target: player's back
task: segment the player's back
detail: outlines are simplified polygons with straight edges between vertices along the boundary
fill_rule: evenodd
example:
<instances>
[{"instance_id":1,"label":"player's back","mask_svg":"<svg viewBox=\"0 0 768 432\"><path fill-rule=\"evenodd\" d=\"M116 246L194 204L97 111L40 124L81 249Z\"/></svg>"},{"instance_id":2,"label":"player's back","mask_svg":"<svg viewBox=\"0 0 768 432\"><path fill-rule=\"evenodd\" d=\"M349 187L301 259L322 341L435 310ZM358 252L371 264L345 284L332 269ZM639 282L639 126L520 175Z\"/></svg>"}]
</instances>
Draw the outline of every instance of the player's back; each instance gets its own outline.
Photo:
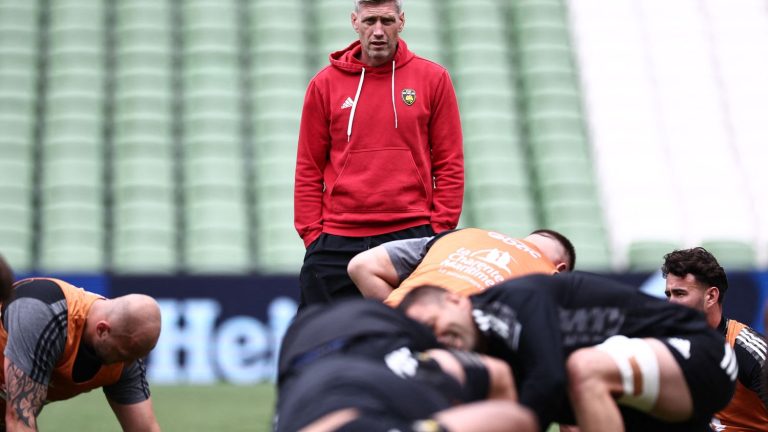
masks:
<instances>
[{"instance_id":1,"label":"player's back","mask_svg":"<svg viewBox=\"0 0 768 432\"><path fill-rule=\"evenodd\" d=\"M433 413L452 406L452 399L435 386L423 381L421 377L404 374L397 374L384 363L372 359L355 356L333 356L318 360L305 368L280 391L277 406L276 432L299 430L314 421L329 413L346 408L355 408L362 414L405 420L429 418ZM444 377L448 377L440 371L435 371Z\"/></svg>"},{"instance_id":2,"label":"player's back","mask_svg":"<svg viewBox=\"0 0 768 432\"><path fill-rule=\"evenodd\" d=\"M565 354L579 348L600 343L609 337L619 334L631 337L660 337L702 332L714 332L707 324L702 313L643 293L633 287L606 277L583 272L569 272L551 276L539 275L526 276L505 282L481 295L487 298L485 302L502 300L519 308L526 307L523 298L527 296L543 297L555 307Z\"/></svg>"},{"instance_id":3,"label":"player's back","mask_svg":"<svg viewBox=\"0 0 768 432\"><path fill-rule=\"evenodd\" d=\"M301 312L287 330L281 346L278 365L278 382L282 383L287 376L321 358L336 354L355 355L381 360L386 354L399 348L406 347L413 351L422 351L440 346L428 328L406 316L401 312L374 300L350 299L325 305L314 305Z\"/></svg>"},{"instance_id":4,"label":"player's back","mask_svg":"<svg viewBox=\"0 0 768 432\"><path fill-rule=\"evenodd\" d=\"M436 236L428 245L428 251L414 271L384 301L391 306L397 306L409 291L421 285L433 285L467 296L481 292L508 279L531 274L552 274L556 272L556 266L533 245L523 240L512 238L500 233L474 228L467 228Z\"/></svg>"}]
</instances>

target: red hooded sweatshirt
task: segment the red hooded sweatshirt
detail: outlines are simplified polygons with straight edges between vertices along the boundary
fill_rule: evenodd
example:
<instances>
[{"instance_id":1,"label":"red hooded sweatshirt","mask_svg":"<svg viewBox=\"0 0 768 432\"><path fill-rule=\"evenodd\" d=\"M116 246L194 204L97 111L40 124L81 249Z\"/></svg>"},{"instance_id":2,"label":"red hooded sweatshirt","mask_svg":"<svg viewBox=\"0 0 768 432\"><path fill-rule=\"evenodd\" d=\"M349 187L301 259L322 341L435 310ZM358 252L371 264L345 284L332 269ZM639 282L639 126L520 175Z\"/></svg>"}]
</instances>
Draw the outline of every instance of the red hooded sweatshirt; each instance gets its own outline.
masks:
<instances>
[{"instance_id":1,"label":"red hooded sweatshirt","mask_svg":"<svg viewBox=\"0 0 768 432\"><path fill-rule=\"evenodd\" d=\"M437 233L457 226L462 206L464 177L462 138L458 106L449 74L442 66L417 56L408 50L406 43L400 38L393 62L377 67L367 66L358 60L361 49L359 40L330 56L330 63L311 80L306 93L301 121L295 178L294 203L295 226L306 247L322 233L354 237L378 235L428 223Z\"/></svg>"}]
</instances>

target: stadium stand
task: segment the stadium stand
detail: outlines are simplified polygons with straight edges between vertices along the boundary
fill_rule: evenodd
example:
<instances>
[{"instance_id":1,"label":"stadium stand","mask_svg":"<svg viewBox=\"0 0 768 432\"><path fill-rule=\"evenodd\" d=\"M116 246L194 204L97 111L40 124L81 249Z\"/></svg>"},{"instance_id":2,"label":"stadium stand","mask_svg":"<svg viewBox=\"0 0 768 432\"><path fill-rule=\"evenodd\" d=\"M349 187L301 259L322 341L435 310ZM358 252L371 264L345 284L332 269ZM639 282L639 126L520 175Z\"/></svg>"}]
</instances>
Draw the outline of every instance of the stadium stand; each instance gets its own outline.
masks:
<instances>
[{"instance_id":1,"label":"stadium stand","mask_svg":"<svg viewBox=\"0 0 768 432\"><path fill-rule=\"evenodd\" d=\"M112 271L120 273L296 273L305 250L293 228L292 186L301 104L309 77L327 64L327 55L356 39L349 22L351 4L334 0L224 0L135 0L128 2L61 0L16 2L0 0L0 188L0 249L19 271ZM729 268L764 268L768 259L768 181L763 162L768 158L766 113L768 56L756 55L768 41L768 14L761 0L748 0L727 6L715 0L682 0L673 4L632 0L511 0L505 1L429 0L405 3L407 25L403 36L413 51L448 67L458 94L465 136L466 178L465 209L459 226L481 226L520 236L539 226L561 230L576 243L580 269L648 271L669 248L708 244Z\"/></svg>"},{"instance_id":2,"label":"stadium stand","mask_svg":"<svg viewBox=\"0 0 768 432\"><path fill-rule=\"evenodd\" d=\"M515 76L511 62L512 54L510 46L506 41L504 16L498 2L454 0L447 2L447 24L452 36L448 49L451 60L449 68L455 84L461 115L465 147L465 203L462 224L477 226L514 235L525 235L537 226L535 206L520 136L519 114L517 110Z\"/></svg>"},{"instance_id":3,"label":"stadium stand","mask_svg":"<svg viewBox=\"0 0 768 432\"><path fill-rule=\"evenodd\" d=\"M112 248L112 271L125 274L170 273L176 270L179 257L177 250L177 230L174 134L174 54L175 50L173 22L174 18L171 1L147 1L121 2L115 6L114 89L114 101L112 125Z\"/></svg>"},{"instance_id":4,"label":"stadium stand","mask_svg":"<svg viewBox=\"0 0 768 432\"><path fill-rule=\"evenodd\" d=\"M572 239L578 252L580 269L598 269L610 266L607 235L604 228L603 214L594 177L590 151L585 132L586 120L582 110L577 71L573 59L566 7L561 1L541 0L507 1L508 11L512 25L508 26L511 41L516 50L523 124L522 133L529 157L541 219L540 225L560 231Z\"/></svg>"},{"instance_id":5,"label":"stadium stand","mask_svg":"<svg viewBox=\"0 0 768 432\"><path fill-rule=\"evenodd\" d=\"M253 139L251 145L253 180L253 197L254 227L252 234L256 260L256 269L265 273L295 273L300 268L304 252L303 244L293 228L293 185L299 124L304 94L310 74L310 53L308 28L309 16L305 15L301 0L281 1L279 7L273 0L261 0L250 3L250 49L251 55L250 74Z\"/></svg>"},{"instance_id":6,"label":"stadium stand","mask_svg":"<svg viewBox=\"0 0 768 432\"><path fill-rule=\"evenodd\" d=\"M189 0L181 4L182 62L182 88L181 97L182 127L181 142L182 168L182 188L185 221L182 233L183 254L186 271L193 273L243 273L249 270L252 262L248 237L249 215L244 171L246 166L242 132L244 123L242 85L243 78L242 55L243 49L239 2L232 0L225 1Z\"/></svg>"},{"instance_id":7,"label":"stadium stand","mask_svg":"<svg viewBox=\"0 0 768 432\"><path fill-rule=\"evenodd\" d=\"M18 268L24 269L32 267L33 253L33 177L35 173L34 154L37 91L39 75L37 50L39 45L38 28L39 6L36 0L22 3L5 0L0 3L0 131L0 148L2 152L0 159L0 194L3 198L0 204L0 244L3 248L5 257Z\"/></svg>"},{"instance_id":8,"label":"stadium stand","mask_svg":"<svg viewBox=\"0 0 768 432\"><path fill-rule=\"evenodd\" d=\"M68 0L55 2L48 11L48 24L42 31L45 38L45 81L43 127L40 151L40 246L39 267L46 271L61 271L96 272L104 268L106 257L106 239L104 203L105 189L104 139L107 66L106 10L101 3Z\"/></svg>"}]
</instances>

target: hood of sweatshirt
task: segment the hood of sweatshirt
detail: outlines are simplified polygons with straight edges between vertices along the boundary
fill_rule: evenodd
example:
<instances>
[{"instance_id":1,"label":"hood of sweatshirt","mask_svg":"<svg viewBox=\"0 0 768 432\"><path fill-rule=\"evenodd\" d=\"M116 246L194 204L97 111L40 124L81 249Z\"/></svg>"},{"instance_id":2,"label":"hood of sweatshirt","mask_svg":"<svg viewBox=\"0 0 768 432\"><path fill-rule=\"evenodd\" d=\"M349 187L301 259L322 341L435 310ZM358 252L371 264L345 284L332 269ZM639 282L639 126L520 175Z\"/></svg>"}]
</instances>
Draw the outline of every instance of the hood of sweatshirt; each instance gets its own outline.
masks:
<instances>
[{"instance_id":1,"label":"hood of sweatshirt","mask_svg":"<svg viewBox=\"0 0 768 432\"><path fill-rule=\"evenodd\" d=\"M415 58L415 54L408 49L407 45L403 39L398 39L398 45L394 56L390 64L384 64L376 67L366 65L356 58L360 56L362 49L360 40L354 42L342 50L331 53L329 59L332 66L347 73L354 74L360 74L360 77L356 93L351 110L347 130L348 142L351 138L356 109L358 104L361 91L364 84L366 73L380 74L391 73L391 98L395 121L394 126L397 130L397 109L395 101L395 83L396 69L403 67Z\"/></svg>"}]
</instances>

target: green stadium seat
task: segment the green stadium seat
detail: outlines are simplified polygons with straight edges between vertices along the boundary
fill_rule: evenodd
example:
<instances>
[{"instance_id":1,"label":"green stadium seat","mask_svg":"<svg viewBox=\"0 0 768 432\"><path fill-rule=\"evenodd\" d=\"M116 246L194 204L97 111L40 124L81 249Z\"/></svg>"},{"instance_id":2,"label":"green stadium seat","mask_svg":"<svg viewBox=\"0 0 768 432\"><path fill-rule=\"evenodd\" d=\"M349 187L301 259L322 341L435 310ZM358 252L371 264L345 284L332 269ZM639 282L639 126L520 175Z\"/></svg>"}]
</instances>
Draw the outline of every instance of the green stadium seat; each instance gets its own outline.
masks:
<instances>
[{"instance_id":1,"label":"green stadium seat","mask_svg":"<svg viewBox=\"0 0 768 432\"><path fill-rule=\"evenodd\" d=\"M627 252L628 264L628 270L637 272L654 271L659 270L663 262L663 258L667 253L680 248L680 244L666 241L636 241L630 244Z\"/></svg>"},{"instance_id":2,"label":"green stadium seat","mask_svg":"<svg viewBox=\"0 0 768 432\"><path fill-rule=\"evenodd\" d=\"M571 45L569 30L565 23L542 25L534 25L528 23L517 26L514 33L518 44L532 50L537 47L554 48L569 50Z\"/></svg>"},{"instance_id":3,"label":"green stadium seat","mask_svg":"<svg viewBox=\"0 0 768 432\"><path fill-rule=\"evenodd\" d=\"M567 13L565 6L561 0L508 0L508 3L511 7L514 25L561 25L568 22Z\"/></svg>"},{"instance_id":4,"label":"green stadium seat","mask_svg":"<svg viewBox=\"0 0 768 432\"><path fill-rule=\"evenodd\" d=\"M0 28L7 29L5 28L32 29L37 25L37 21L39 17L39 6L37 0L32 0L27 2L7 1L0 2Z\"/></svg>"},{"instance_id":5,"label":"green stadium seat","mask_svg":"<svg viewBox=\"0 0 768 432\"><path fill-rule=\"evenodd\" d=\"M240 41L239 33L233 28L225 28L193 27L183 29L184 46L183 44L183 53L185 58L192 54L209 52L226 54L235 58L239 55Z\"/></svg>"},{"instance_id":6,"label":"green stadium seat","mask_svg":"<svg viewBox=\"0 0 768 432\"><path fill-rule=\"evenodd\" d=\"M13 76L14 75L22 75L30 77L37 77L37 57L33 49L25 49L21 50L14 47L5 47L7 41L4 42L2 38L5 37L4 32L0 28L0 74Z\"/></svg>"},{"instance_id":7,"label":"green stadium seat","mask_svg":"<svg viewBox=\"0 0 768 432\"><path fill-rule=\"evenodd\" d=\"M546 226L593 226L602 229L603 211L598 200L586 199L560 199L558 200L542 200L543 219Z\"/></svg>"},{"instance_id":8,"label":"green stadium seat","mask_svg":"<svg viewBox=\"0 0 768 432\"><path fill-rule=\"evenodd\" d=\"M185 253L186 270L192 274L242 274L250 271L252 262L249 249L247 233L241 230L224 228L220 229L197 229L186 232Z\"/></svg>"},{"instance_id":9,"label":"green stadium seat","mask_svg":"<svg viewBox=\"0 0 768 432\"><path fill-rule=\"evenodd\" d=\"M290 71L289 73L298 77L304 82L302 87L306 87L310 77L307 72L309 61L307 50L302 47L278 45L266 43L254 43L253 47L250 53L251 67L251 76L255 78L261 73L270 73L270 70L276 69Z\"/></svg>"},{"instance_id":10,"label":"green stadium seat","mask_svg":"<svg viewBox=\"0 0 768 432\"><path fill-rule=\"evenodd\" d=\"M62 228L52 229L44 227L41 237L40 270L49 273L100 273L105 269L104 230L94 227L90 229L72 229Z\"/></svg>"},{"instance_id":11,"label":"green stadium seat","mask_svg":"<svg viewBox=\"0 0 768 432\"><path fill-rule=\"evenodd\" d=\"M451 0L446 2L449 21L454 24L462 23L479 27L487 26L503 28L501 19L502 13L501 7L497 1L487 0Z\"/></svg>"},{"instance_id":12,"label":"green stadium seat","mask_svg":"<svg viewBox=\"0 0 768 432\"><path fill-rule=\"evenodd\" d=\"M473 113L462 116L462 129L466 137L481 136L486 134L490 131L495 134L502 135L515 135L519 129L518 122L514 112L496 112L489 111L482 113Z\"/></svg>"},{"instance_id":13,"label":"green stadium seat","mask_svg":"<svg viewBox=\"0 0 768 432\"><path fill-rule=\"evenodd\" d=\"M305 13L305 6L303 0L253 0L248 3L250 20L252 29L257 29L266 26L267 27L276 23L279 25L287 25L295 19Z\"/></svg>"},{"instance_id":14,"label":"green stadium seat","mask_svg":"<svg viewBox=\"0 0 768 432\"><path fill-rule=\"evenodd\" d=\"M112 272L116 274L131 275L164 275L175 274L178 270L179 257L175 249L175 243L168 240L165 232L154 232L146 230L139 232L128 231L124 233L117 232L113 255Z\"/></svg>"},{"instance_id":15,"label":"green stadium seat","mask_svg":"<svg viewBox=\"0 0 768 432\"><path fill-rule=\"evenodd\" d=\"M172 57L168 61L172 61L173 45L174 47L173 35L170 26L158 27L143 25L129 26L131 27L120 28L116 30L116 40L115 53L119 54L127 52L139 52L158 53L165 54Z\"/></svg>"},{"instance_id":16,"label":"green stadium seat","mask_svg":"<svg viewBox=\"0 0 768 432\"><path fill-rule=\"evenodd\" d=\"M115 16L116 28L121 29L136 27L163 28L171 29L172 25L172 0L132 0L129 2L118 2L115 6Z\"/></svg>"},{"instance_id":17,"label":"green stadium seat","mask_svg":"<svg viewBox=\"0 0 768 432\"><path fill-rule=\"evenodd\" d=\"M720 264L727 272L733 270L741 271L748 270L753 270L757 268L757 263L756 252L754 246L746 241L734 240L712 239L707 239L702 242L701 246L713 254Z\"/></svg>"},{"instance_id":18,"label":"green stadium seat","mask_svg":"<svg viewBox=\"0 0 768 432\"><path fill-rule=\"evenodd\" d=\"M493 70L511 70L509 49L504 45L485 45L480 43L472 44L468 44L456 45L452 50L452 56L454 64L458 67L462 65L483 65L483 67ZM494 83L488 83L489 86Z\"/></svg>"},{"instance_id":19,"label":"green stadium seat","mask_svg":"<svg viewBox=\"0 0 768 432\"><path fill-rule=\"evenodd\" d=\"M589 157L591 154L591 149L585 136L581 135L573 135L557 133L544 134L531 131L528 136L528 143L535 159L551 157L558 155L575 158L582 157Z\"/></svg>"},{"instance_id":20,"label":"green stadium seat","mask_svg":"<svg viewBox=\"0 0 768 432\"><path fill-rule=\"evenodd\" d=\"M206 27L237 30L239 10L237 0L187 0L181 5L182 20L185 27L189 28Z\"/></svg>"},{"instance_id":21,"label":"green stadium seat","mask_svg":"<svg viewBox=\"0 0 768 432\"><path fill-rule=\"evenodd\" d=\"M296 27L294 22L277 21L269 21L256 24L252 27L250 33L254 50L265 49L279 49L291 53L301 53L301 55L306 55L308 46L306 35L300 31L296 31Z\"/></svg>"},{"instance_id":22,"label":"green stadium seat","mask_svg":"<svg viewBox=\"0 0 768 432\"><path fill-rule=\"evenodd\" d=\"M32 270L32 253L33 235L31 203L25 206L21 205L0 204L0 253L6 260L11 267L17 272L22 272ZM5 197L4 192L0 186L0 192ZM26 197L31 196L27 193Z\"/></svg>"},{"instance_id":23,"label":"green stadium seat","mask_svg":"<svg viewBox=\"0 0 768 432\"><path fill-rule=\"evenodd\" d=\"M520 75L528 77L532 77L544 72L556 72L575 76L576 70L571 51L561 47L548 48L536 47L528 48L522 47L517 51L519 62L519 67Z\"/></svg>"},{"instance_id":24,"label":"green stadium seat","mask_svg":"<svg viewBox=\"0 0 768 432\"><path fill-rule=\"evenodd\" d=\"M133 186L143 185L150 186L155 186L163 188L172 188L174 183L174 161L171 154L164 154L156 149L153 154L141 154L134 156L121 155L114 160L113 165L113 180L116 187Z\"/></svg>"}]
</instances>

